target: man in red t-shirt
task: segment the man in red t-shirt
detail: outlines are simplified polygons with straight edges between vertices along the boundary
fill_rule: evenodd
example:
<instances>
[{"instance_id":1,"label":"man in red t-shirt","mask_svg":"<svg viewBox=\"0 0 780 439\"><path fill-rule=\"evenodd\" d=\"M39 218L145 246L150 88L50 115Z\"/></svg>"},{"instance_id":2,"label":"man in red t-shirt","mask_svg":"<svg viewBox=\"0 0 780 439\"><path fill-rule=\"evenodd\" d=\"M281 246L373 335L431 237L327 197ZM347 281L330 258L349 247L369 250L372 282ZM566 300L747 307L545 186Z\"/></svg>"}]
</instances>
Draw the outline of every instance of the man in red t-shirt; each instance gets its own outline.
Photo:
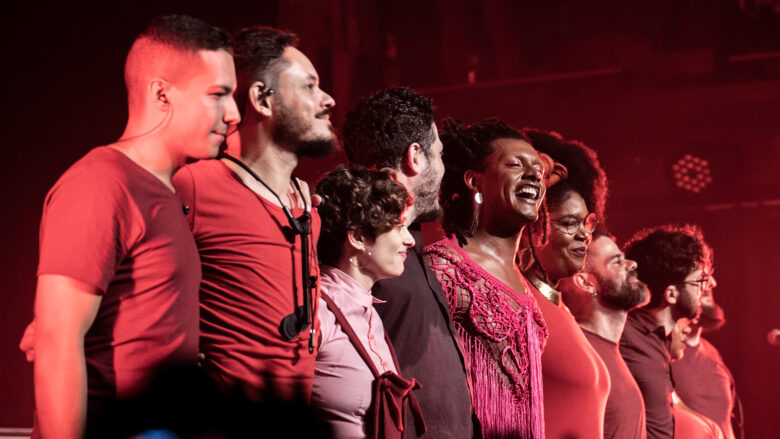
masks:
<instances>
[{"instance_id":1,"label":"man in red t-shirt","mask_svg":"<svg viewBox=\"0 0 780 439\"><path fill-rule=\"evenodd\" d=\"M291 177L300 157L319 157L333 151L335 138L329 115L335 101L320 88L316 69L304 54L295 48L297 36L275 29L254 26L236 35L235 56L238 78L236 99L244 120L236 133L227 138L229 158L186 166L174 177L174 183L190 212L188 217L201 257L203 276L200 292L201 320L201 351L204 355L203 370L226 390L238 390L253 401L261 400L271 392L286 401L301 395L308 400L313 379L315 351L310 350L316 340L316 321L307 329L301 306L304 302L303 279L318 276L316 242L319 232L319 217L310 208L305 183L302 192L295 189ZM299 217L311 210L311 233L297 234L288 216ZM299 314L289 338L281 335L282 321L297 310ZM303 267L303 236L307 237L308 269ZM317 285L313 282L310 299L313 305L319 300Z\"/></svg>"},{"instance_id":2,"label":"man in red t-shirt","mask_svg":"<svg viewBox=\"0 0 780 439\"><path fill-rule=\"evenodd\" d=\"M188 160L215 157L229 129L240 118L232 95L236 82L229 37L225 32L188 16L169 16L157 18L132 44L125 66L129 116L125 130L118 142L94 149L65 172L46 196L40 231L40 255L35 303L34 348L35 397L38 420L36 437L80 438L94 426L98 410L113 402L139 393L160 367L196 363L198 336L198 285L201 271L196 248L171 181L173 173Z\"/></svg>"},{"instance_id":3,"label":"man in red t-shirt","mask_svg":"<svg viewBox=\"0 0 780 439\"><path fill-rule=\"evenodd\" d=\"M588 248L583 271L563 280L558 284L565 301L581 328L583 333L604 362L609 372L611 385L604 418L604 438L627 439L641 439L646 438L645 409L641 392L629 369L619 352L618 345L629 310L646 304L650 297L647 287L637 279L636 263L626 258L611 237L602 232L596 232Z\"/></svg>"}]
</instances>

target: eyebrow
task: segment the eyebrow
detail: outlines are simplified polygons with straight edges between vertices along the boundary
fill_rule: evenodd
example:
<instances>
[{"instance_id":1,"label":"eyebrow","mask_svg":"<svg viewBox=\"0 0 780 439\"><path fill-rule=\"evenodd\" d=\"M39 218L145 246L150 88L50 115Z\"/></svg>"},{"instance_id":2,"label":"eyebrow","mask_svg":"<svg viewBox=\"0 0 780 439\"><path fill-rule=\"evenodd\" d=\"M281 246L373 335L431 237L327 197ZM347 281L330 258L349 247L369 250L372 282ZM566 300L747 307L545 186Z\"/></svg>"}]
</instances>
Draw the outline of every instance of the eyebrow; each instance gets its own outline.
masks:
<instances>
[{"instance_id":1,"label":"eyebrow","mask_svg":"<svg viewBox=\"0 0 780 439\"><path fill-rule=\"evenodd\" d=\"M208 88L211 90L215 90L216 89L220 90L225 93L231 93L233 90L233 88L227 85L214 85Z\"/></svg>"}]
</instances>

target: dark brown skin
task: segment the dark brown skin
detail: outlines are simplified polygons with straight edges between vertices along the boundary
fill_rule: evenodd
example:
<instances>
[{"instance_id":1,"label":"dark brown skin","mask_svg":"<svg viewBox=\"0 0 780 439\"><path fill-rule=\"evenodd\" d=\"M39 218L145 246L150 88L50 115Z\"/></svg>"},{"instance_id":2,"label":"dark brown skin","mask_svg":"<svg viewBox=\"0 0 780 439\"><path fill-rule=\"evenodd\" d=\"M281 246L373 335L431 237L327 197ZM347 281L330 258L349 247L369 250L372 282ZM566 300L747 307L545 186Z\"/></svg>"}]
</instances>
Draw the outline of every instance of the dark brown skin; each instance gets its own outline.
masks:
<instances>
[{"instance_id":1,"label":"dark brown skin","mask_svg":"<svg viewBox=\"0 0 780 439\"><path fill-rule=\"evenodd\" d=\"M473 190L482 192L484 201L481 207L480 223L474 237L468 239L463 248L474 262L519 294L525 293L523 281L514 261L523 227L536 220L544 191L543 176L543 166L535 150L525 141L514 139L498 139L493 142L494 151L487 159L484 173L467 171L464 177L468 186ZM539 196L534 199L518 197L521 187L532 186L539 190Z\"/></svg>"}]
</instances>

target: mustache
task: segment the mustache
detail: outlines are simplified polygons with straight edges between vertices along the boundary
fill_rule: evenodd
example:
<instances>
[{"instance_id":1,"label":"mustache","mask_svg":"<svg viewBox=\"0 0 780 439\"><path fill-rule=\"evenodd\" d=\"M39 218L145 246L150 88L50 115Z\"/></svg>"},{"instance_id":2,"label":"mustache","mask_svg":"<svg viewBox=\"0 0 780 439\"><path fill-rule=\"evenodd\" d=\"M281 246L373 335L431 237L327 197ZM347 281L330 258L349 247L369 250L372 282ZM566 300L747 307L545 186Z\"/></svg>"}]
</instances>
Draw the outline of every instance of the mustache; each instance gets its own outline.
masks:
<instances>
[{"instance_id":1,"label":"mustache","mask_svg":"<svg viewBox=\"0 0 780 439\"><path fill-rule=\"evenodd\" d=\"M318 118L328 115L328 117L332 113L330 109L326 109L316 114L315 116Z\"/></svg>"}]
</instances>

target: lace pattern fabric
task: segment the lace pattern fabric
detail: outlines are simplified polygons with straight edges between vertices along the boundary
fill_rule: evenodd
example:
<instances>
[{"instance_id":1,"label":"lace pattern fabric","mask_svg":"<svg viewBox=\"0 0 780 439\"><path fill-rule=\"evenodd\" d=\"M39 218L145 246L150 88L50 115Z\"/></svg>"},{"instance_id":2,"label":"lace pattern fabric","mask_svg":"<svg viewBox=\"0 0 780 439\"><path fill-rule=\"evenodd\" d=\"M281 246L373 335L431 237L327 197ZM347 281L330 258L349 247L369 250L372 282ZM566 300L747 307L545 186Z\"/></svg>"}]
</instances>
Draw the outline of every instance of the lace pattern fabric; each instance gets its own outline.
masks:
<instances>
[{"instance_id":1,"label":"lace pattern fabric","mask_svg":"<svg viewBox=\"0 0 780 439\"><path fill-rule=\"evenodd\" d=\"M474 383L474 408L481 423L484 438L513 437L544 437L541 368L541 353L547 338L547 331L541 312L531 294L519 294L476 264L451 238L445 238L425 248L425 257L446 292L454 322L461 337L468 357ZM523 278L526 289L533 288Z\"/></svg>"}]
</instances>

